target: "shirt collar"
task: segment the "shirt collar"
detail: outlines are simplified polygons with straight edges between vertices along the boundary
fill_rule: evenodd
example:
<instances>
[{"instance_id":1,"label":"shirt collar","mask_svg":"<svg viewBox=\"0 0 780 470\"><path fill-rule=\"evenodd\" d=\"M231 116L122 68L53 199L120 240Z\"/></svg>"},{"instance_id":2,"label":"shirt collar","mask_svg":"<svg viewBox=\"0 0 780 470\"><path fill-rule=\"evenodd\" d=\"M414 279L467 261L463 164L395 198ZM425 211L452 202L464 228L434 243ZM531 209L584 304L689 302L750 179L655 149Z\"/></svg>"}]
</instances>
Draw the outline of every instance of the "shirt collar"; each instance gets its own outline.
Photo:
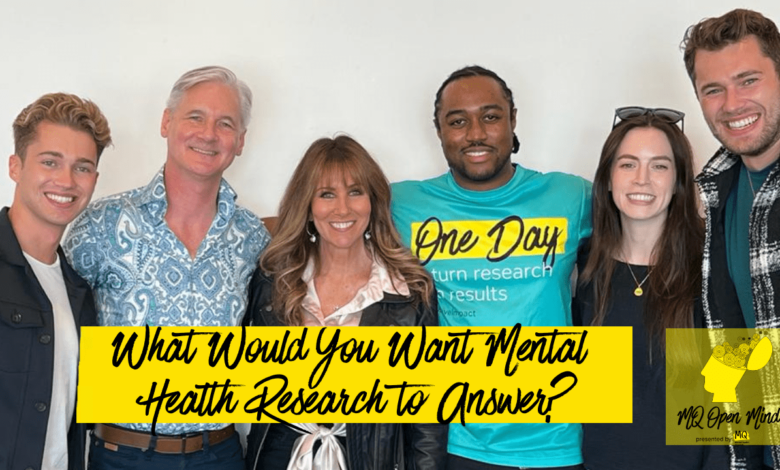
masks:
<instances>
[{"instance_id":1,"label":"shirt collar","mask_svg":"<svg viewBox=\"0 0 780 470\"><path fill-rule=\"evenodd\" d=\"M327 318L335 319L341 316L351 315L360 312L369 306L382 300L385 292L408 297L410 292L404 279L393 279L382 261L374 256L370 276L367 284L360 288L352 300L339 308L338 312L326 318L321 311L320 301L317 295L313 280L314 270L314 260L310 257L301 279L307 284L307 292L302 302L303 308L322 322Z\"/></svg>"},{"instance_id":2,"label":"shirt collar","mask_svg":"<svg viewBox=\"0 0 780 470\"><path fill-rule=\"evenodd\" d=\"M373 284L379 286L383 292L404 296L410 296L410 292L404 279L393 279L383 262L374 256L369 280L367 284ZM304 271L301 278L311 289L313 285L314 265L314 259L310 258Z\"/></svg>"},{"instance_id":3,"label":"shirt collar","mask_svg":"<svg viewBox=\"0 0 780 470\"><path fill-rule=\"evenodd\" d=\"M165 166L163 166L155 175L149 184L141 190L139 197L139 205L145 211L147 220L154 225L159 225L164 221L164 217L167 210L167 196L164 178L164 172ZM217 219L216 228L224 227L229 221L235 212L237 195L230 185L226 182L224 178L221 178L217 201Z\"/></svg>"}]
</instances>

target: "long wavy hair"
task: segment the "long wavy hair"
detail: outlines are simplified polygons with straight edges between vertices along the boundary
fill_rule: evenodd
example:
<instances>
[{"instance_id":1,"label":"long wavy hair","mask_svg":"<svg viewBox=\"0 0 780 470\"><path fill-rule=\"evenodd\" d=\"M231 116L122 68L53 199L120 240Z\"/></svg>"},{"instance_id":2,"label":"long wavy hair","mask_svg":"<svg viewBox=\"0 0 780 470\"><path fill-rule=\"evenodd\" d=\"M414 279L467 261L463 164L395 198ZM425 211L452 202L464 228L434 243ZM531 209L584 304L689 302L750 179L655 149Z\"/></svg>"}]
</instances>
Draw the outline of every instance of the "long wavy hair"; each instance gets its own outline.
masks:
<instances>
[{"instance_id":1,"label":"long wavy hair","mask_svg":"<svg viewBox=\"0 0 780 470\"><path fill-rule=\"evenodd\" d=\"M301 279L309 259L314 259L315 269L319 269L319 243L312 243L307 232L311 215L311 205L316 190L322 180L333 178L351 179L370 196L371 212L368 228L371 234L370 243L373 255L383 263L392 277L406 282L414 301L429 305L434 291L433 283L429 275L419 262L403 244L393 224L390 209L391 192L388 180L379 166L362 146L351 137L340 135L333 139L323 138L316 141L310 146L296 168L282 198L278 212L277 232L260 260L260 268L273 278L273 306L285 325L301 325L303 318L302 302L307 291L307 284Z\"/></svg>"},{"instance_id":2,"label":"long wavy hair","mask_svg":"<svg viewBox=\"0 0 780 470\"><path fill-rule=\"evenodd\" d=\"M665 344L665 328L692 327L694 299L700 294L702 251L704 240L704 225L698 209L698 201L693 172L693 153L689 141L677 126L650 114L623 120L612 131L604 144L593 184L593 232L590 243L588 260L578 282L584 284L591 281L594 289L594 326L602 325L609 308L610 282L621 253L623 234L619 210L613 200L609 186L618 148L627 134L635 128L651 127L663 131L671 145L676 173L676 181L662 232L651 253L652 274L649 279L644 317L650 339L655 338L661 345Z\"/></svg>"}]
</instances>

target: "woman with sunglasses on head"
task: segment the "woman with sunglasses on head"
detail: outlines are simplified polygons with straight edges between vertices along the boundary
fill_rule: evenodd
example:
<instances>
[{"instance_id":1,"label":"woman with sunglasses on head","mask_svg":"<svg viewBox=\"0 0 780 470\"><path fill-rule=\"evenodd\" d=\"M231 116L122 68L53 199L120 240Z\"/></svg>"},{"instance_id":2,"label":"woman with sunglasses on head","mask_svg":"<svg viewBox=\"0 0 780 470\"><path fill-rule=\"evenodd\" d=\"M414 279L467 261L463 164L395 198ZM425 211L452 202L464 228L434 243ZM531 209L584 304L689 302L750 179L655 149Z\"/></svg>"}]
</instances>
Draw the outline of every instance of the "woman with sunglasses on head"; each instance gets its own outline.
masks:
<instances>
[{"instance_id":1,"label":"woman with sunglasses on head","mask_svg":"<svg viewBox=\"0 0 780 470\"><path fill-rule=\"evenodd\" d=\"M612 130L604 144L593 184L593 235L580 254L578 286L573 304L574 324L586 326L633 326L633 424L583 424L583 450L584 465L590 470L616 469L705 469L728 468L724 446L665 446L666 420L665 328L704 326L701 311L696 305L700 295L702 250L704 239L703 220L699 215L691 146L682 131L683 113L675 110L632 107L617 109Z\"/></svg>"},{"instance_id":2,"label":"woman with sunglasses on head","mask_svg":"<svg viewBox=\"0 0 780 470\"><path fill-rule=\"evenodd\" d=\"M312 144L296 168L281 202L274 238L262 257L249 288L249 304L243 324L258 326L430 326L438 324L436 294L432 280L416 258L401 243L390 216L390 186L381 169L362 146L350 137L340 135L334 139L319 139ZM437 424L296 424L292 425L257 423L252 425L248 439L247 468L254 470L283 470L287 469L332 470L437 469L446 466L447 426Z\"/></svg>"}]
</instances>

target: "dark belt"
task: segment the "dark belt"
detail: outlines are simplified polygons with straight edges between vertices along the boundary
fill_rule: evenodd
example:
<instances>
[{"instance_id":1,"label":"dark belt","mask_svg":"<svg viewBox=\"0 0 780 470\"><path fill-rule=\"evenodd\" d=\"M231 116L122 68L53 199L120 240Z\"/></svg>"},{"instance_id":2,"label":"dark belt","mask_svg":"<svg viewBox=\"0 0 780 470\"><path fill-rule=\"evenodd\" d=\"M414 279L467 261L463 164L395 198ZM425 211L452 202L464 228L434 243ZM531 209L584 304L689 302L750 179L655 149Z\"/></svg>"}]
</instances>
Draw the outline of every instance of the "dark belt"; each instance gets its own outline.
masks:
<instances>
[{"instance_id":1,"label":"dark belt","mask_svg":"<svg viewBox=\"0 0 780 470\"><path fill-rule=\"evenodd\" d=\"M96 424L95 431L96 436L109 444L121 445L146 450L151 447L152 434L143 432L129 430L114 426L102 424ZM154 451L167 454L179 454L196 452L203 448L203 433L193 433L193 434L174 436L157 436ZM209 445L215 445L224 441L232 436L235 432L235 427L231 424L225 428L207 433Z\"/></svg>"}]
</instances>

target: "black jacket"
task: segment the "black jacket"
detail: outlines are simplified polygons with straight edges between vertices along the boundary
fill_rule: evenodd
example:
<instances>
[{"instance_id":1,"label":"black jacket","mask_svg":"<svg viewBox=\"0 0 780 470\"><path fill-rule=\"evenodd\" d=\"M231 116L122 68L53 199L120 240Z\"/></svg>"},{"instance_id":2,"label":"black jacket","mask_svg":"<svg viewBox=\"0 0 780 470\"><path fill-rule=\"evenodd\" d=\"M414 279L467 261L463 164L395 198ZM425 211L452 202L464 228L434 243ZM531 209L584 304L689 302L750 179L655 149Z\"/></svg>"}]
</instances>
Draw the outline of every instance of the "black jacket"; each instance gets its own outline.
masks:
<instances>
[{"instance_id":1,"label":"black jacket","mask_svg":"<svg viewBox=\"0 0 780 470\"><path fill-rule=\"evenodd\" d=\"M4 208L0 213L0 442L0 470L41 469L51 399L54 362L54 324L51 304L23 254L8 217L8 208ZM96 324L96 314L91 291L87 283L75 273L59 248L60 263L77 329ZM68 435L68 460L70 469L83 469L86 425L77 425L74 415Z\"/></svg>"},{"instance_id":2,"label":"black jacket","mask_svg":"<svg viewBox=\"0 0 780 470\"><path fill-rule=\"evenodd\" d=\"M708 328L742 328L746 326L735 286L729 274L725 233L726 220L725 211L729 194L738 182L742 164L741 157L722 147L703 168L696 180L699 187L707 217L705 245L703 259L703 301L705 322ZM756 328L777 328L780 315L780 266L777 261L780 254L780 163L775 162L762 186L757 190L750 215L749 248L751 281ZM776 393L780 385L780 370L768 367L759 371L764 397L764 405L767 410L777 409L780 404L780 396ZM762 448L757 446L733 446L734 468L751 468L755 465L760 467L763 460ZM780 469L780 446L772 445L772 453L775 469ZM776 442L780 434L775 427L769 427L769 437Z\"/></svg>"},{"instance_id":3,"label":"black jacket","mask_svg":"<svg viewBox=\"0 0 780 470\"><path fill-rule=\"evenodd\" d=\"M426 470L445 469L447 453L447 426L439 424L408 424L394 423L362 424L347 424L347 441L346 458L350 470L385 470L389 469ZM385 292L383 300L366 308L361 315L360 326L438 326L438 310L435 291L431 308L427 308L421 303L414 305L411 298L396 295ZM249 285L249 302L243 325L248 326L283 326L278 316L272 310L272 281L257 269ZM256 470L256 462L269 427L269 423L253 423L248 438L246 463L247 469Z\"/></svg>"}]
</instances>

